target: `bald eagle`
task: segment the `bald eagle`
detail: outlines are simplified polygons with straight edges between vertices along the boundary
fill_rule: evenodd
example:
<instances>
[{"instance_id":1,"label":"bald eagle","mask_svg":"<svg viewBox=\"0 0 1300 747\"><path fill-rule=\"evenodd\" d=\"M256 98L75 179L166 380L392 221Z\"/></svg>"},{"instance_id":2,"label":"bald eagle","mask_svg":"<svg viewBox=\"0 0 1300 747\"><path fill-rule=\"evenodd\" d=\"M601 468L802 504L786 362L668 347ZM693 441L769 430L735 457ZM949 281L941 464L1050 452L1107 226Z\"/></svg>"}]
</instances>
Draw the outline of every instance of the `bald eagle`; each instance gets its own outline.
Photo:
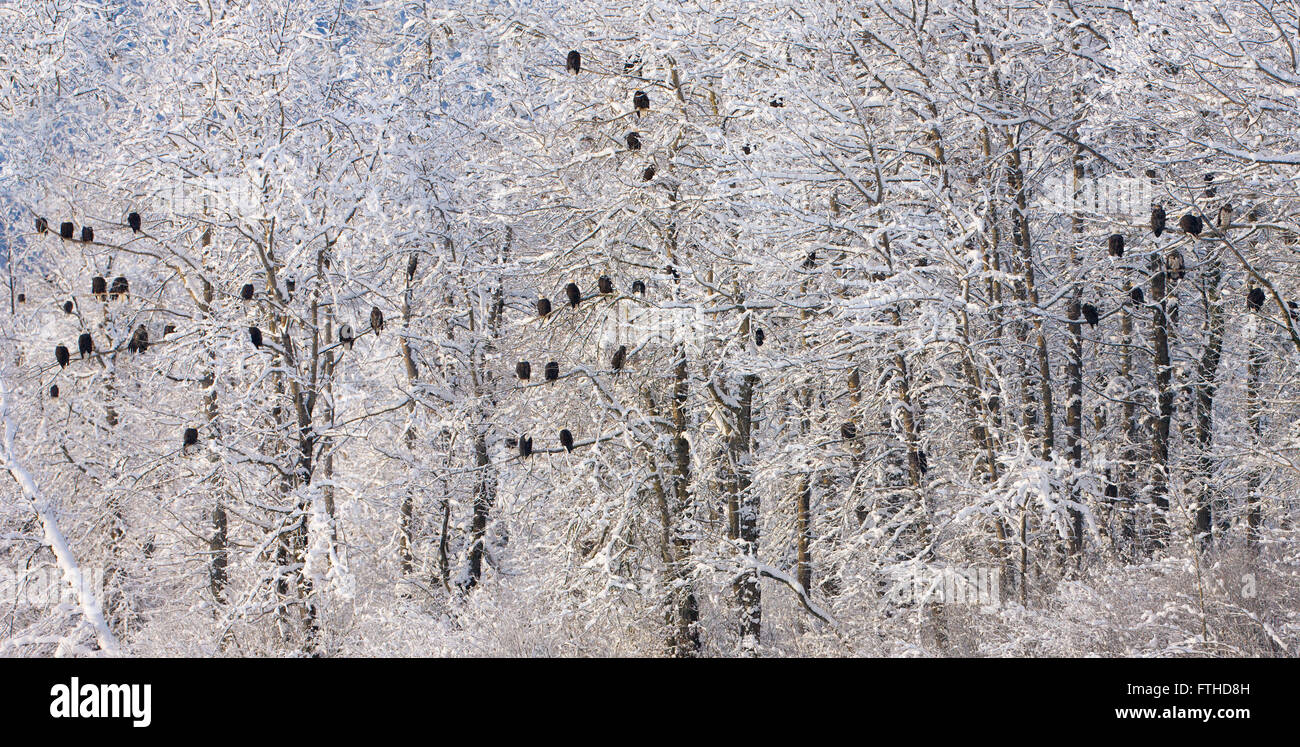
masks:
<instances>
[{"instance_id":1,"label":"bald eagle","mask_svg":"<svg viewBox=\"0 0 1300 747\"><path fill-rule=\"evenodd\" d=\"M143 353L147 351L148 347L148 334L147 327L142 324L134 332L131 339L128 343L128 350L137 353Z\"/></svg>"},{"instance_id":2,"label":"bald eagle","mask_svg":"<svg viewBox=\"0 0 1300 747\"><path fill-rule=\"evenodd\" d=\"M1260 311L1267 298L1263 289L1259 287L1255 287L1249 291L1247 299L1247 306L1249 311Z\"/></svg>"},{"instance_id":3,"label":"bald eagle","mask_svg":"<svg viewBox=\"0 0 1300 747\"><path fill-rule=\"evenodd\" d=\"M1109 236L1108 241L1108 246L1109 254L1114 257L1122 257L1124 252L1125 244L1124 235L1116 233Z\"/></svg>"},{"instance_id":4,"label":"bald eagle","mask_svg":"<svg viewBox=\"0 0 1300 747\"><path fill-rule=\"evenodd\" d=\"M572 433L567 429L561 429L559 436L561 444L567 451L571 452L574 448L574 438Z\"/></svg>"},{"instance_id":5,"label":"bald eagle","mask_svg":"<svg viewBox=\"0 0 1300 747\"><path fill-rule=\"evenodd\" d=\"M1180 252L1174 250L1169 252L1166 258L1166 262L1168 269L1168 276L1173 281L1178 281L1183 278L1185 271L1185 266L1183 258Z\"/></svg>"},{"instance_id":6,"label":"bald eagle","mask_svg":"<svg viewBox=\"0 0 1300 747\"><path fill-rule=\"evenodd\" d=\"M568 52L566 63L566 71L577 74L581 71L581 54L576 50L572 50Z\"/></svg>"},{"instance_id":7,"label":"bald eagle","mask_svg":"<svg viewBox=\"0 0 1300 747\"><path fill-rule=\"evenodd\" d=\"M1166 226L1166 214L1162 205L1156 205L1152 208L1150 224L1154 234L1157 238L1162 234Z\"/></svg>"},{"instance_id":8,"label":"bald eagle","mask_svg":"<svg viewBox=\"0 0 1300 747\"><path fill-rule=\"evenodd\" d=\"M626 345L621 345L613 355L611 361L611 365L614 371L619 371L623 369L626 361L627 351Z\"/></svg>"},{"instance_id":9,"label":"bald eagle","mask_svg":"<svg viewBox=\"0 0 1300 747\"><path fill-rule=\"evenodd\" d=\"M61 344L55 346L55 353L56 361L61 368L67 367L70 357L68 348Z\"/></svg>"},{"instance_id":10,"label":"bald eagle","mask_svg":"<svg viewBox=\"0 0 1300 747\"><path fill-rule=\"evenodd\" d=\"M1099 320L1099 316L1097 308L1091 304L1086 303L1082 305L1082 312L1085 319L1090 326L1095 328Z\"/></svg>"},{"instance_id":11,"label":"bald eagle","mask_svg":"<svg viewBox=\"0 0 1300 747\"><path fill-rule=\"evenodd\" d=\"M131 212L128 216L128 224L132 231L136 233L140 232L142 223L140 214L136 212Z\"/></svg>"},{"instance_id":12,"label":"bald eagle","mask_svg":"<svg viewBox=\"0 0 1300 747\"><path fill-rule=\"evenodd\" d=\"M565 290L566 295L571 307L576 307L581 302L581 293L576 283L571 282L566 285Z\"/></svg>"}]
</instances>

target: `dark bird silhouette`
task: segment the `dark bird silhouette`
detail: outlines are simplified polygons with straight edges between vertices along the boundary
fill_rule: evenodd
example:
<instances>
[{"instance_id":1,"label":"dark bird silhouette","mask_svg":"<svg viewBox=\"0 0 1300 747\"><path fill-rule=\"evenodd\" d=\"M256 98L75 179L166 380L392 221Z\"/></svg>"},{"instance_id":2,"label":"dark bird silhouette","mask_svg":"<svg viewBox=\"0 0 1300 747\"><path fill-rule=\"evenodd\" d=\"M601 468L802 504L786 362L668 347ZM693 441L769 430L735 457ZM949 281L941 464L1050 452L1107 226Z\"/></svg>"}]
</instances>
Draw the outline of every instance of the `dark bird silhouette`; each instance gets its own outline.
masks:
<instances>
[{"instance_id":1,"label":"dark bird silhouette","mask_svg":"<svg viewBox=\"0 0 1300 747\"><path fill-rule=\"evenodd\" d=\"M637 280L632 283L632 292L644 296L646 293L646 286L644 282L640 280Z\"/></svg>"},{"instance_id":2,"label":"dark bird silhouette","mask_svg":"<svg viewBox=\"0 0 1300 747\"><path fill-rule=\"evenodd\" d=\"M78 340L79 357L84 359L86 355L89 355L93 353L94 349L93 339L89 333L82 333Z\"/></svg>"},{"instance_id":3,"label":"dark bird silhouette","mask_svg":"<svg viewBox=\"0 0 1300 747\"><path fill-rule=\"evenodd\" d=\"M128 216L128 224L132 231L136 233L140 232L142 223L140 214L137 212L131 212Z\"/></svg>"},{"instance_id":4,"label":"dark bird silhouette","mask_svg":"<svg viewBox=\"0 0 1300 747\"><path fill-rule=\"evenodd\" d=\"M62 369L68 365L70 358L69 350L65 345L60 344L55 347L55 355L56 361Z\"/></svg>"},{"instance_id":5,"label":"dark bird silhouette","mask_svg":"<svg viewBox=\"0 0 1300 747\"><path fill-rule=\"evenodd\" d=\"M572 308L578 306L581 300L581 293L576 283L571 282L566 285L565 290L566 296Z\"/></svg>"},{"instance_id":6,"label":"dark bird silhouette","mask_svg":"<svg viewBox=\"0 0 1300 747\"><path fill-rule=\"evenodd\" d=\"M107 293L107 283L104 277L97 276L92 279L92 294L101 300L105 300Z\"/></svg>"},{"instance_id":7,"label":"dark bird silhouette","mask_svg":"<svg viewBox=\"0 0 1300 747\"><path fill-rule=\"evenodd\" d=\"M754 337L756 346L760 347L763 346L765 339L765 333L762 328L758 328L755 330Z\"/></svg>"},{"instance_id":8,"label":"dark bird silhouette","mask_svg":"<svg viewBox=\"0 0 1300 747\"><path fill-rule=\"evenodd\" d=\"M1166 214L1162 205L1157 205L1152 208L1150 225L1155 236L1158 237L1162 234L1166 226Z\"/></svg>"},{"instance_id":9,"label":"dark bird silhouette","mask_svg":"<svg viewBox=\"0 0 1300 747\"><path fill-rule=\"evenodd\" d=\"M629 132L626 137L626 144L629 150L636 151L641 149L642 144L637 132Z\"/></svg>"},{"instance_id":10,"label":"dark bird silhouette","mask_svg":"<svg viewBox=\"0 0 1300 747\"><path fill-rule=\"evenodd\" d=\"M339 329L338 336L339 341L348 349L352 348L355 338L352 328L349 324L342 324Z\"/></svg>"},{"instance_id":11,"label":"dark bird silhouette","mask_svg":"<svg viewBox=\"0 0 1300 747\"><path fill-rule=\"evenodd\" d=\"M601 294L611 294L615 292L611 277L602 275L598 280L598 289Z\"/></svg>"},{"instance_id":12,"label":"dark bird silhouette","mask_svg":"<svg viewBox=\"0 0 1300 747\"><path fill-rule=\"evenodd\" d=\"M169 335L175 333L176 329L175 324L168 323L164 326L162 334L164 338Z\"/></svg>"},{"instance_id":13,"label":"dark bird silhouette","mask_svg":"<svg viewBox=\"0 0 1300 747\"><path fill-rule=\"evenodd\" d=\"M59 398L59 388L57 384L50 386L49 390L49 394L50 398Z\"/></svg>"},{"instance_id":14,"label":"dark bird silhouette","mask_svg":"<svg viewBox=\"0 0 1300 747\"><path fill-rule=\"evenodd\" d=\"M382 312L377 306L373 306L370 315L370 323L372 328L376 334L382 332L384 325L384 317Z\"/></svg>"},{"instance_id":15,"label":"dark bird silhouette","mask_svg":"<svg viewBox=\"0 0 1300 747\"><path fill-rule=\"evenodd\" d=\"M559 375L559 367L558 362L554 361L546 363L544 375L546 381L554 381L558 379Z\"/></svg>"},{"instance_id":16,"label":"dark bird silhouette","mask_svg":"<svg viewBox=\"0 0 1300 747\"><path fill-rule=\"evenodd\" d=\"M83 226L81 230L81 241L83 242L90 243L94 241L94 231L92 227L87 226Z\"/></svg>"},{"instance_id":17,"label":"dark bird silhouette","mask_svg":"<svg viewBox=\"0 0 1300 747\"><path fill-rule=\"evenodd\" d=\"M251 326L248 328L251 341L255 348L260 349L263 344L263 338L261 330L255 326Z\"/></svg>"},{"instance_id":18,"label":"dark bird silhouette","mask_svg":"<svg viewBox=\"0 0 1300 747\"><path fill-rule=\"evenodd\" d=\"M1143 289L1139 286L1134 286L1130 292L1130 297L1133 303L1139 305L1145 304L1145 299Z\"/></svg>"},{"instance_id":19,"label":"dark bird silhouette","mask_svg":"<svg viewBox=\"0 0 1300 747\"><path fill-rule=\"evenodd\" d=\"M1090 326L1095 328L1099 320L1099 316L1097 308L1091 304L1085 302L1081 308L1084 318Z\"/></svg>"},{"instance_id":20,"label":"dark bird silhouette","mask_svg":"<svg viewBox=\"0 0 1300 747\"><path fill-rule=\"evenodd\" d=\"M142 353L147 352L148 346L148 333L146 325L139 325L133 334L131 339L128 343L128 351L136 353Z\"/></svg>"},{"instance_id":21,"label":"dark bird silhouette","mask_svg":"<svg viewBox=\"0 0 1300 747\"><path fill-rule=\"evenodd\" d=\"M74 224L71 222L61 222L60 234L63 239L73 239L74 233Z\"/></svg>"},{"instance_id":22,"label":"dark bird silhouette","mask_svg":"<svg viewBox=\"0 0 1300 747\"><path fill-rule=\"evenodd\" d=\"M851 421L846 421L841 425L840 432L842 439L847 440L851 440L857 438L857 429L855 424Z\"/></svg>"},{"instance_id":23,"label":"dark bird silhouette","mask_svg":"<svg viewBox=\"0 0 1300 747\"><path fill-rule=\"evenodd\" d=\"M579 51L575 50L568 51L566 62L566 71L576 74L580 73L581 67L581 55Z\"/></svg>"},{"instance_id":24,"label":"dark bird silhouette","mask_svg":"<svg viewBox=\"0 0 1300 747\"><path fill-rule=\"evenodd\" d=\"M43 217L37 217L35 220L35 229L38 234L43 234L47 233L49 228L47 219Z\"/></svg>"},{"instance_id":25,"label":"dark bird silhouette","mask_svg":"<svg viewBox=\"0 0 1300 747\"><path fill-rule=\"evenodd\" d=\"M416 273L418 264L417 254L412 254L408 260L407 269L407 276L408 280L413 279Z\"/></svg>"},{"instance_id":26,"label":"dark bird silhouette","mask_svg":"<svg viewBox=\"0 0 1300 747\"><path fill-rule=\"evenodd\" d=\"M20 303L25 303L26 299L25 293L19 293L17 296L17 302Z\"/></svg>"},{"instance_id":27,"label":"dark bird silhouette","mask_svg":"<svg viewBox=\"0 0 1300 747\"><path fill-rule=\"evenodd\" d=\"M62 306L63 310L66 314L72 314L74 309L73 301L69 300L64 302Z\"/></svg>"},{"instance_id":28,"label":"dark bird silhouette","mask_svg":"<svg viewBox=\"0 0 1300 747\"><path fill-rule=\"evenodd\" d=\"M1166 258L1166 263L1168 270L1168 277L1173 281L1179 281L1184 277L1185 271L1185 266L1183 258L1180 252L1174 250L1169 252Z\"/></svg>"},{"instance_id":29,"label":"dark bird silhouette","mask_svg":"<svg viewBox=\"0 0 1300 747\"><path fill-rule=\"evenodd\" d=\"M639 116L642 111L648 111L650 107L648 94L644 90L639 90L635 92L633 99L633 104L636 111Z\"/></svg>"},{"instance_id":30,"label":"dark bird silhouette","mask_svg":"<svg viewBox=\"0 0 1300 747\"><path fill-rule=\"evenodd\" d=\"M779 96L774 98L769 102L771 107L776 108L782 108L785 106L783 97Z\"/></svg>"},{"instance_id":31,"label":"dark bird silhouette","mask_svg":"<svg viewBox=\"0 0 1300 747\"><path fill-rule=\"evenodd\" d=\"M613 355L611 361L611 365L614 371L619 371L623 369L626 361L627 351L626 345L621 345Z\"/></svg>"},{"instance_id":32,"label":"dark bird silhouette","mask_svg":"<svg viewBox=\"0 0 1300 747\"><path fill-rule=\"evenodd\" d=\"M656 169L655 165L651 164L644 169L642 173L642 177L643 181L649 181L653 179L656 173Z\"/></svg>"},{"instance_id":33,"label":"dark bird silhouette","mask_svg":"<svg viewBox=\"0 0 1300 747\"><path fill-rule=\"evenodd\" d=\"M1200 217L1189 213L1180 218L1179 225L1180 229L1186 233L1195 236L1199 236L1203 229L1203 223Z\"/></svg>"},{"instance_id":34,"label":"dark bird silhouette","mask_svg":"<svg viewBox=\"0 0 1300 747\"><path fill-rule=\"evenodd\" d=\"M572 452L574 448L574 438L572 433L567 429L561 429L559 436L561 445L566 449L566 451Z\"/></svg>"},{"instance_id":35,"label":"dark bird silhouette","mask_svg":"<svg viewBox=\"0 0 1300 747\"><path fill-rule=\"evenodd\" d=\"M552 310L551 302L546 298L540 298L537 303L537 312L540 317L546 317Z\"/></svg>"},{"instance_id":36,"label":"dark bird silhouette","mask_svg":"<svg viewBox=\"0 0 1300 747\"><path fill-rule=\"evenodd\" d=\"M120 297L129 295L129 284L126 278L122 276L118 276L113 281L109 291L109 296L110 300L116 300Z\"/></svg>"},{"instance_id":37,"label":"dark bird silhouette","mask_svg":"<svg viewBox=\"0 0 1300 747\"><path fill-rule=\"evenodd\" d=\"M198 430L193 427L187 427L183 433L183 438L182 451L184 452L191 447L198 445Z\"/></svg>"},{"instance_id":38,"label":"dark bird silhouette","mask_svg":"<svg viewBox=\"0 0 1300 747\"><path fill-rule=\"evenodd\" d=\"M253 284L247 283L242 286L240 293L241 300L250 301L254 298L255 290Z\"/></svg>"},{"instance_id":39,"label":"dark bird silhouette","mask_svg":"<svg viewBox=\"0 0 1300 747\"><path fill-rule=\"evenodd\" d=\"M532 454L533 448L533 443L531 437L524 436L519 438L518 443L519 453L521 457L528 457Z\"/></svg>"},{"instance_id":40,"label":"dark bird silhouette","mask_svg":"<svg viewBox=\"0 0 1300 747\"><path fill-rule=\"evenodd\" d=\"M516 365L516 371L517 377L521 380L529 380L531 376L531 364L527 361L519 361Z\"/></svg>"},{"instance_id":41,"label":"dark bird silhouette","mask_svg":"<svg viewBox=\"0 0 1300 747\"><path fill-rule=\"evenodd\" d=\"M1265 302L1266 296L1264 290L1258 286L1250 290L1247 299L1247 306L1249 311L1260 311Z\"/></svg>"},{"instance_id":42,"label":"dark bird silhouette","mask_svg":"<svg viewBox=\"0 0 1300 747\"><path fill-rule=\"evenodd\" d=\"M1125 241L1123 235L1117 233L1108 237L1108 249L1110 256L1122 258L1125 246Z\"/></svg>"}]
</instances>

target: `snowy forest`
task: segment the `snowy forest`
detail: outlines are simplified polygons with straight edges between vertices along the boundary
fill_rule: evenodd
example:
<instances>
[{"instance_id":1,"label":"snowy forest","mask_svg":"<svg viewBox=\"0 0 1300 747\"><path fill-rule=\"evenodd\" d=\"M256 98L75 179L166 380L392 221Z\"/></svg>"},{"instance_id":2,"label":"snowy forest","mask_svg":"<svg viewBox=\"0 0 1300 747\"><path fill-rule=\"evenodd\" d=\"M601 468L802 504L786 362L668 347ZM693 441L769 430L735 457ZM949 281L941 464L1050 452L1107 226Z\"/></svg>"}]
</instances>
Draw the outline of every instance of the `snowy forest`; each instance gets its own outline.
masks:
<instances>
[{"instance_id":1,"label":"snowy forest","mask_svg":"<svg viewBox=\"0 0 1300 747\"><path fill-rule=\"evenodd\" d=\"M548 0L17 0L0 4L0 427L0 656L285 656L772 657L1297 656L1300 645L1300 1L1094 1Z\"/></svg>"}]
</instances>

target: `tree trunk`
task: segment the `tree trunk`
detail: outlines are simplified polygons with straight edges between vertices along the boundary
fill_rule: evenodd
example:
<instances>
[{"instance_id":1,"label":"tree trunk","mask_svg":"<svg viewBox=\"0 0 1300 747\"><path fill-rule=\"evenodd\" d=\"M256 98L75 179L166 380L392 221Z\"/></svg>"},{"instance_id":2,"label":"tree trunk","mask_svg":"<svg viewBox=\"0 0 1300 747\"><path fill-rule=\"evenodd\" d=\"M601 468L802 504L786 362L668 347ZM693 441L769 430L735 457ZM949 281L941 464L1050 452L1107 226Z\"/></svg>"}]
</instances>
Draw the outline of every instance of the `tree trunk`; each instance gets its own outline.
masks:
<instances>
[{"instance_id":1,"label":"tree trunk","mask_svg":"<svg viewBox=\"0 0 1300 747\"><path fill-rule=\"evenodd\" d=\"M1154 509L1152 533L1150 544L1153 549L1164 548L1168 540L1168 520L1169 440L1174 401L1174 393L1171 385L1172 371L1170 360L1167 295L1169 283L1162 258L1157 254L1152 260L1151 294L1153 303L1153 336L1157 413L1152 441L1152 497Z\"/></svg>"},{"instance_id":2,"label":"tree trunk","mask_svg":"<svg viewBox=\"0 0 1300 747\"><path fill-rule=\"evenodd\" d=\"M1195 394L1195 435L1200 454L1200 473L1201 489L1195 517L1194 533L1203 547L1209 545L1214 525L1215 491L1213 487L1213 459L1211 454L1213 433L1213 405L1221 356L1224 327L1223 307L1218 288L1221 274L1216 262L1205 273L1203 294L1206 318L1207 339L1198 367Z\"/></svg>"}]
</instances>

